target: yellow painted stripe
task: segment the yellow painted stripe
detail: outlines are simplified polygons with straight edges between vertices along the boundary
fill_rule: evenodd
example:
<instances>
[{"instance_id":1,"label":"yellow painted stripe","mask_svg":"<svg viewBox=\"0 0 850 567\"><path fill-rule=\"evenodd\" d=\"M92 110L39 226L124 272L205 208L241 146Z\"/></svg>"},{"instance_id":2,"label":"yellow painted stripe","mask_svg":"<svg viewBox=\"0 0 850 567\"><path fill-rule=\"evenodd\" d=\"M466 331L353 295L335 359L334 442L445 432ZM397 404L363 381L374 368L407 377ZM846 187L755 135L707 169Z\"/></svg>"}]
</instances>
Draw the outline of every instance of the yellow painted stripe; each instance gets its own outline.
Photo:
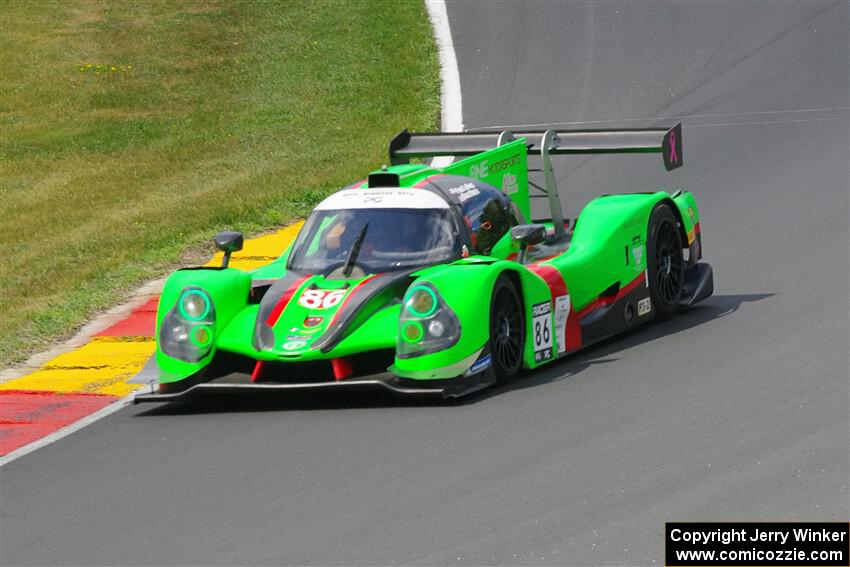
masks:
<instances>
[{"instance_id":1,"label":"yellow painted stripe","mask_svg":"<svg viewBox=\"0 0 850 567\"><path fill-rule=\"evenodd\" d=\"M30 390L108 394L123 397L140 386L134 384L124 384L125 380L132 377L140 371L155 350L155 344L152 338L141 340L118 341L111 337L94 337L89 343L75 350L58 356L33 373L0 385L0 390Z\"/></svg>"},{"instance_id":2,"label":"yellow painted stripe","mask_svg":"<svg viewBox=\"0 0 850 567\"><path fill-rule=\"evenodd\" d=\"M243 250L232 254L230 266L243 270L252 270L263 266L278 258L295 237L301 229L303 222L299 221L276 232L246 241ZM219 252L205 265L210 266L217 266L221 264L223 253Z\"/></svg>"}]
</instances>

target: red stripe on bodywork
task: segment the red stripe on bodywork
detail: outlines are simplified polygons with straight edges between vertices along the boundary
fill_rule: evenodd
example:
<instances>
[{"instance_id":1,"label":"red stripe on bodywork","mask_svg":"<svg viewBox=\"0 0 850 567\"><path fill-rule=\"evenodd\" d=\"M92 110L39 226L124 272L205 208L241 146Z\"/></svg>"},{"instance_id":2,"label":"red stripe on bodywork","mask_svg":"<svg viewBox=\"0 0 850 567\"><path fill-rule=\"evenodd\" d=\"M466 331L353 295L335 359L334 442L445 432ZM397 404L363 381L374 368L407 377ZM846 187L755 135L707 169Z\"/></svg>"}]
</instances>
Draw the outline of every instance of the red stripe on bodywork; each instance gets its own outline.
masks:
<instances>
[{"instance_id":1,"label":"red stripe on bodywork","mask_svg":"<svg viewBox=\"0 0 850 567\"><path fill-rule=\"evenodd\" d=\"M528 264L528 269L542 278L550 289L553 299L558 296L567 295L567 286L561 274L557 269L550 265L536 264Z\"/></svg>"},{"instance_id":2,"label":"red stripe on bodywork","mask_svg":"<svg viewBox=\"0 0 850 567\"><path fill-rule=\"evenodd\" d=\"M576 314L579 319L583 318L600 308L608 306L629 294L637 288L641 283L645 283L645 273L642 273L625 286L619 289L617 295L606 297L599 297L585 307Z\"/></svg>"},{"instance_id":3,"label":"red stripe on bodywork","mask_svg":"<svg viewBox=\"0 0 850 567\"><path fill-rule=\"evenodd\" d=\"M580 319L584 318L592 312L602 307L608 306L613 302L613 298L597 298L577 313L577 317Z\"/></svg>"},{"instance_id":4,"label":"red stripe on bodywork","mask_svg":"<svg viewBox=\"0 0 850 567\"><path fill-rule=\"evenodd\" d=\"M411 187L420 188L425 186L429 184L433 179L440 177L445 176L445 174L435 174L426 177Z\"/></svg>"},{"instance_id":5,"label":"red stripe on bodywork","mask_svg":"<svg viewBox=\"0 0 850 567\"><path fill-rule=\"evenodd\" d=\"M621 288L617 295L616 299L619 299L629 294L637 288L642 283L646 284L645 277L645 272L643 272L628 284L625 287Z\"/></svg>"},{"instance_id":6,"label":"red stripe on bodywork","mask_svg":"<svg viewBox=\"0 0 850 567\"><path fill-rule=\"evenodd\" d=\"M550 265L540 264L528 264L528 269L542 278L550 289L552 304L552 312L554 313L556 301L556 297L568 295L568 289L561 273L554 267ZM578 319L572 311L572 304L570 304L570 312L568 313L565 328L557 331L565 334L565 341L566 351L569 352L579 349L582 345L581 332Z\"/></svg>"},{"instance_id":7,"label":"red stripe on bodywork","mask_svg":"<svg viewBox=\"0 0 850 567\"><path fill-rule=\"evenodd\" d=\"M308 274L295 281L283 294L271 312L266 322L269 326L274 327L283 311L288 304L294 294L306 280L312 276L312 274Z\"/></svg>"},{"instance_id":8,"label":"red stripe on bodywork","mask_svg":"<svg viewBox=\"0 0 850 567\"><path fill-rule=\"evenodd\" d=\"M696 235L698 235L701 233L700 222L697 222L694 226L693 228Z\"/></svg>"}]
</instances>

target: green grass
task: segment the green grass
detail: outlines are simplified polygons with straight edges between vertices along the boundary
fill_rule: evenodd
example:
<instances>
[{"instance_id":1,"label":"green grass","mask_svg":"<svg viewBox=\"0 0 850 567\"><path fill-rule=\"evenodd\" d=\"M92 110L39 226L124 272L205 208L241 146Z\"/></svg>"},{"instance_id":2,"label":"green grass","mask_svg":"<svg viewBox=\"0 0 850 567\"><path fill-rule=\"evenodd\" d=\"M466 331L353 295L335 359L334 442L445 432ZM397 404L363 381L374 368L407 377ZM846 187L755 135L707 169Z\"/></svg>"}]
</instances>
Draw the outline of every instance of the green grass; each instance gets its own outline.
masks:
<instances>
[{"instance_id":1,"label":"green grass","mask_svg":"<svg viewBox=\"0 0 850 567\"><path fill-rule=\"evenodd\" d=\"M423 5L417 1L216 1L190 2L158 1L118 2L5 0L0 7L0 279L0 362L6 366L72 332L97 311L122 300L127 289L187 261L187 250L198 256L212 249L205 243L221 228L257 233L302 216L327 192L360 178L386 161L386 143L400 128L431 129L438 125L439 89L437 57Z\"/></svg>"}]
</instances>

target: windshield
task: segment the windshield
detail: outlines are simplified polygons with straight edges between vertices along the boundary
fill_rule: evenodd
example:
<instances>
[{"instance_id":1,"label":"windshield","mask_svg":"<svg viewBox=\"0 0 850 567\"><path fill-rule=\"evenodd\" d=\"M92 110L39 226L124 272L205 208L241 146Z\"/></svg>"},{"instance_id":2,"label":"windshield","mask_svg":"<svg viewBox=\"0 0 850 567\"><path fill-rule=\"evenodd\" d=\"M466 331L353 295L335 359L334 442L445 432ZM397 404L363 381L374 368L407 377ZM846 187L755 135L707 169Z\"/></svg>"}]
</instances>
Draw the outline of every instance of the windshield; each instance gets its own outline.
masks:
<instances>
[{"instance_id":1,"label":"windshield","mask_svg":"<svg viewBox=\"0 0 850 567\"><path fill-rule=\"evenodd\" d=\"M290 256L289 268L316 273L326 273L345 264L358 238L363 237L353 263L370 273L385 272L437 263L458 256L456 232L448 209L379 208L372 209L315 210L299 234ZM363 232L364 227L368 222L368 228Z\"/></svg>"}]
</instances>

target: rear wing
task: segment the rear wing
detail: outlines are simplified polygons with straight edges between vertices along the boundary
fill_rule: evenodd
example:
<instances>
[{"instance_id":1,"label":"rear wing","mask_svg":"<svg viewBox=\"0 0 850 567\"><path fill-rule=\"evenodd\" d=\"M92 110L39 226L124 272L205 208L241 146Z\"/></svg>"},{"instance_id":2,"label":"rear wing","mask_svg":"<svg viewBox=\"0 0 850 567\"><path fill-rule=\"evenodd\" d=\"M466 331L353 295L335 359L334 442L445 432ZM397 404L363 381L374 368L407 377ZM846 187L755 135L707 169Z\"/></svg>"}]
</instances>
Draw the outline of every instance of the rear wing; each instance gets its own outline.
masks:
<instances>
[{"instance_id":1,"label":"rear wing","mask_svg":"<svg viewBox=\"0 0 850 567\"><path fill-rule=\"evenodd\" d=\"M668 129L580 130L471 131L456 133L411 133L405 130L398 134L389 144L390 159L392 164L408 163L411 157L472 156L524 137L529 152L540 152L545 148L549 155L625 153L661 153L667 171L680 167L683 163L681 123Z\"/></svg>"},{"instance_id":2,"label":"rear wing","mask_svg":"<svg viewBox=\"0 0 850 567\"><path fill-rule=\"evenodd\" d=\"M669 172L683 165L681 122L670 128L655 128L612 130L543 130L491 131L472 131L456 133L411 133L405 129L389 142L389 155L392 165L408 163L414 157L423 158L443 156L474 156L523 138L528 152L539 152L542 162L547 195L556 236L561 239L565 234L562 212L550 155L604 154L617 153L661 153L665 167Z\"/></svg>"}]
</instances>

